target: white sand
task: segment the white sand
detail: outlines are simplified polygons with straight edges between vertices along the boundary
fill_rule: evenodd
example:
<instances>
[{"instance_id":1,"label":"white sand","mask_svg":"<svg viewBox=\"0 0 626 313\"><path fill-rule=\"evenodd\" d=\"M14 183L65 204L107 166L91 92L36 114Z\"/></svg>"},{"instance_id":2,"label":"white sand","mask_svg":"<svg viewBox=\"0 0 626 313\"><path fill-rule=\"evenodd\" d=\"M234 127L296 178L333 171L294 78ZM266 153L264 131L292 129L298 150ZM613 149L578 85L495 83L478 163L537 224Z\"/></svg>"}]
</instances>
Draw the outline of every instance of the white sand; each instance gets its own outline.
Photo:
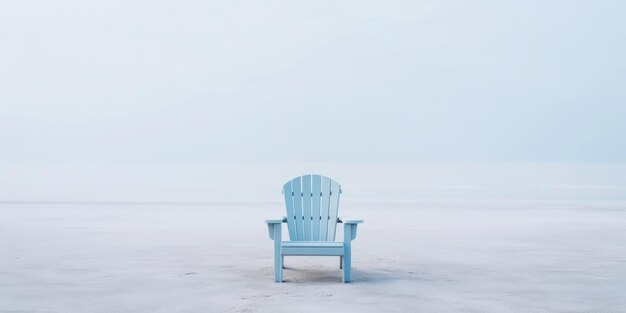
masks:
<instances>
[{"instance_id":1,"label":"white sand","mask_svg":"<svg viewBox=\"0 0 626 313\"><path fill-rule=\"evenodd\" d=\"M343 203L340 214L365 218L353 246L354 283L342 285L337 257L294 257L286 259L285 284L273 284L272 247L263 220L283 214L282 204L148 205L84 205L0 204L0 312L384 312L626 312L626 202L587 202L583 203L458 201L401 204Z\"/></svg>"}]
</instances>

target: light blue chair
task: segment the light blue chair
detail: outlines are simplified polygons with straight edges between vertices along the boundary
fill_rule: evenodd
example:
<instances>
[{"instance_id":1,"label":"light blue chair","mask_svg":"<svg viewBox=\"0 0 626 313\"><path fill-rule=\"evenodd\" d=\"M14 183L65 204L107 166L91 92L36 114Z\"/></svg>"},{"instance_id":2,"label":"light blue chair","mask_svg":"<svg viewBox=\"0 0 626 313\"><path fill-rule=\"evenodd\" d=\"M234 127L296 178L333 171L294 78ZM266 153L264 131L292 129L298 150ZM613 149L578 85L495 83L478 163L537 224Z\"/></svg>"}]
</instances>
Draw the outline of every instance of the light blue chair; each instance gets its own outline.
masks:
<instances>
[{"instance_id":1,"label":"light blue chair","mask_svg":"<svg viewBox=\"0 0 626 313\"><path fill-rule=\"evenodd\" d=\"M276 282L282 282L283 272L284 256L340 256L340 268L343 268L343 283L351 282L351 241L356 238L358 224L364 220L338 217L339 198L341 191L340 185L328 177L317 175L305 175L291 180L282 187L286 205L287 216L280 219L266 220L270 238L274 240L274 270ZM344 223L344 237L342 242L335 241L337 223ZM287 223L289 232L289 241L282 241L282 223Z\"/></svg>"}]
</instances>

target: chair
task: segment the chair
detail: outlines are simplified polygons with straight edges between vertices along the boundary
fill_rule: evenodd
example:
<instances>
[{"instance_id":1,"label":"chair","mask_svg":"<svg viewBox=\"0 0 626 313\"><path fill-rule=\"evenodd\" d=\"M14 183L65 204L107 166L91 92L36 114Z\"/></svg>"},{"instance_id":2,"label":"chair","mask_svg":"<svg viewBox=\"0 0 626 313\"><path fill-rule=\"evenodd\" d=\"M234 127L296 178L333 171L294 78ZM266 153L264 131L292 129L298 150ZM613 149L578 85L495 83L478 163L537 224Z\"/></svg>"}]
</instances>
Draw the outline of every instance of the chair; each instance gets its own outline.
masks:
<instances>
[{"instance_id":1,"label":"chair","mask_svg":"<svg viewBox=\"0 0 626 313\"><path fill-rule=\"evenodd\" d=\"M287 215L281 219L266 220L270 238L274 240L274 266L275 282L282 282L283 272L284 256L340 256L340 266L343 270L343 282L348 284L351 280L351 241L356 238L357 226L364 220L346 218L337 216L341 188L339 184L328 177L317 175L305 175L291 180L282 187L285 200ZM337 223L344 223L344 236L343 241L335 241ZM287 223L290 241L282 241L282 223Z\"/></svg>"}]
</instances>

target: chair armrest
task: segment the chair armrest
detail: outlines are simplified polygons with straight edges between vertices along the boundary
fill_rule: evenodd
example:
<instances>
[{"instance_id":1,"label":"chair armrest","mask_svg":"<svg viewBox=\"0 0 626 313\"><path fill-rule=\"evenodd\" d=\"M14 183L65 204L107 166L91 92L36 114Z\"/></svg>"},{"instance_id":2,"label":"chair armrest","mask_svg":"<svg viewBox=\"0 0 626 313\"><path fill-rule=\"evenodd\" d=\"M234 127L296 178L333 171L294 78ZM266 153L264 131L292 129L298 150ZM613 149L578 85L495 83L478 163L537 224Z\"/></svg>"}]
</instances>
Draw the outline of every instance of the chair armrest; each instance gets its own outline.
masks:
<instances>
[{"instance_id":1,"label":"chair armrest","mask_svg":"<svg viewBox=\"0 0 626 313\"><path fill-rule=\"evenodd\" d=\"M337 220L338 223L351 224L359 224L365 222L363 221L365 220L361 219L346 217L339 217Z\"/></svg>"},{"instance_id":2,"label":"chair armrest","mask_svg":"<svg viewBox=\"0 0 626 313\"><path fill-rule=\"evenodd\" d=\"M275 240L275 229L280 236L281 231L282 223L287 221L286 217L281 218L283 219L273 219L267 220L265 221L267 225L270 239ZM280 238L276 238L280 241L282 239Z\"/></svg>"},{"instance_id":3,"label":"chair armrest","mask_svg":"<svg viewBox=\"0 0 626 313\"><path fill-rule=\"evenodd\" d=\"M268 224L279 224L285 222L286 222L286 217L281 218L283 219L271 219L264 221Z\"/></svg>"},{"instance_id":4,"label":"chair armrest","mask_svg":"<svg viewBox=\"0 0 626 313\"><path fill-rule=\"evenodd\" d=\"M343 222L344 226L344 244L350 244L350 242L356 238L357 232L357 225L363 222L363 220L350 218L338 218L338 222Z\"/></svg>"}]
</instances>

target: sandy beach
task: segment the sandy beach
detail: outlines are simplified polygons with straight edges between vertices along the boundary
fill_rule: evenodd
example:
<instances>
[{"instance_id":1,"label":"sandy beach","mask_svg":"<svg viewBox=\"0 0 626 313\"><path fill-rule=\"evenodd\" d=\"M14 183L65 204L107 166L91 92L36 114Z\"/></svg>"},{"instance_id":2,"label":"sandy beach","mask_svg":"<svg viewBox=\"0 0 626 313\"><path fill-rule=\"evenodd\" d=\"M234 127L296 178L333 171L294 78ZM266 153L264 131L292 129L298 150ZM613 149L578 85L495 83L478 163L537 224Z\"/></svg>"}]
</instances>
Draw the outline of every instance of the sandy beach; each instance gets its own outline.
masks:
<instances>
[{"instance_id":1,"label":"sandy beach","mask_svg":"<svg viewBox=\"0 0 626 313\"><path fill-rule=\"evenodd\" d=\"M282 215L282 203L151 204L0 204L0 313L51 312L420 312L626 312L626 258L626 206L625 202L475 201L458 200L405 203L370 203L346 202L341 209L341 214L365 218L353 247L354 283L342 284L337 257L291 257L286 259L285 284L273 283L272 243L268 237L264 219Z\"/></svg>"}]
</instances>

